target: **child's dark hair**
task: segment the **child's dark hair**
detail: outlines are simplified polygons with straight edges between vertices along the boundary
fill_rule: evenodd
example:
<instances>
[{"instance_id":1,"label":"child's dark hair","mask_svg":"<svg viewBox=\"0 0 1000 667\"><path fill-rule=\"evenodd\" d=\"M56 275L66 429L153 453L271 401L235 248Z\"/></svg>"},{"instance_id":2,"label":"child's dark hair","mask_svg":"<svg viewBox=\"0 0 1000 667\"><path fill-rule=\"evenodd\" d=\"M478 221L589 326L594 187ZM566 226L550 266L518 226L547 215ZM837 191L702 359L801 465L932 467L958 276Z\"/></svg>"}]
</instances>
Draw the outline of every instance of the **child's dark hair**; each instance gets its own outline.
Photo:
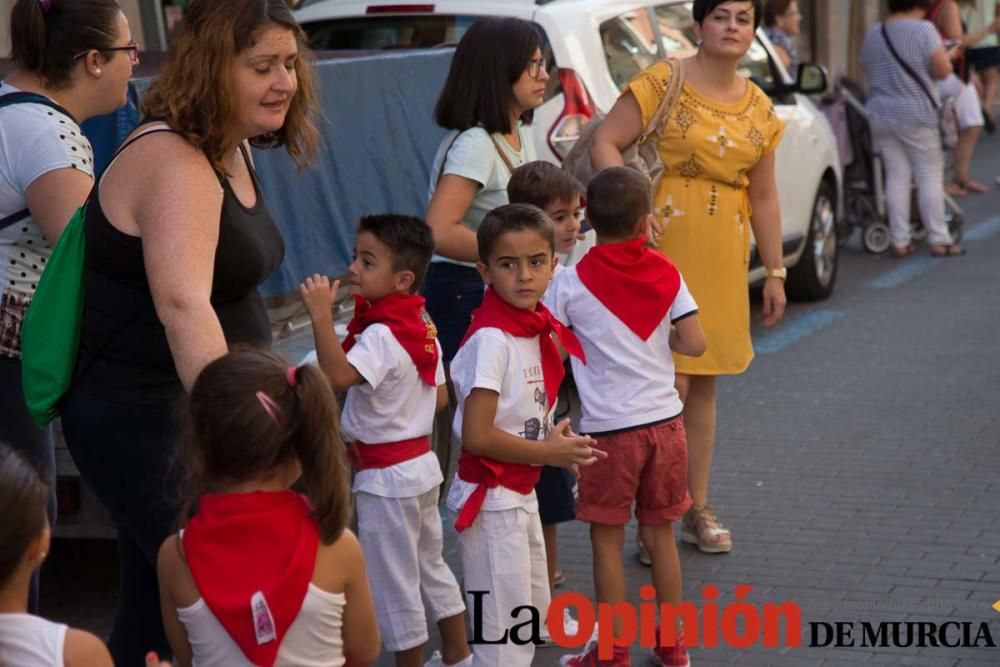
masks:
<instances>
[{"instance_id":1,"label":"child's dark hair","mask_svg":"<svg viewBox=\"0 0 1000 667\"><path fill-rule=\"evenodd\" d=\"M30 545L45 529L47 521L48 488L41 478L38 471L21 455L5 443L0 442L0 501L5 517L0 524L0 587L5 586L16 571Z\"/></svg>"},{"instance_id":2,"label":"child's dark hair","mask_svg":"<svg viewBox=\"0 0 1000 667\"><path fill-rule=\"evenodd\" d=\"M536 231L551 247L553 254L555 253L554 229L553 224L547 215L539 208L530 204L507 204L492 210L484 218L477 231L477 242L480 261L487 264L492 251L498 239L506 233L519 231L527 229Z\"/></svg>"},{"instance_id":3,"label":"child's dark hair","mask_svg":"<svg viewBox=\"0 0 1000 667\"><path fill-rule=\"evenodd\" d=\"M348 520L350 501L343 442L340 436L334 393L322 371L311 365L292 367L283 359L267 350L251 348L239 348L207 365L197 378L188 397L180 456L184 474L182 522L189 519L197 500L223 483L232 484L264 477L280 466L297 457L303 473L302 479L323 543L330 544L339 537Z\"/></svg>"},{"instance_id":4,"label":"child's dark hair","mask_svg":"<svg viewBox=\"0 0 1000 667\"><path fill-rule=\"evenodd\" d=\"M599 172L590 182L587 189L587 218L599 236L614 239L626 240L633 237L638 231L637 223L651 212L651 186L648 178L635 169L628 167L612 167Z\"/></svg>"},{"instance_id":5,"label":"child's dark hair","mask_svg":"<svg viewBox=\"0 0 1000 667\"><path fill-rule=\"evenodd\" d=\"M371 234L382 243L389 247L392 253L394 272L407 270L413 272L415 277L411 292L416 293L422 284L434 251L434 240L429 226L422 220L412 216L396 214L381 214L362 217L359 224L358 233L366 232Z\"/></svg>"},{"instance_id":6,"label":"child's dark hair","mask_svg":"<svg viewBox=\"0 0 1000 667\"><path fill-rule=\"evenodd\" d=\"M575 196L583 196L585 192L583 185L572 174L550 162L540 160L536 160L517 167L512 173L507 186L508 200L512 203L520 203L531 204L543 210L553 203L558 201L571 202Z\"/></svg>"},{"instance_id":7,"label":"child's dark hair","mask_svg":"<svg viewBox=\"0 0 1000 667\"><path fill-rule=\"evenodd\" d=\"M763 15L763 5L762 0L694 0L692 12L695 22L702 26L706 18L719 6L728 2L750 2L753 7L753 11L754 25L755 29L759 27L761 23Z\"/></svg>"},{"instance_id":8,"label":"child's dark hair","mask_svg":"<svg viewBox=\"0 0 1000 667\"><path fill-rule=\"evenodd\" d=\"M10 17L11 62L38 75L46 86L57 90L69 86L78 55L93 50L100 52L105 61L116 53L106 50L113 47L117 34L116 22L121 9L115 0L52 0L44 4L38 0L18 0L14 5Z\"/></svg>"},{"instance_id":9,"label":"child's dark hair","mask_svg":"<svg viewBox=\"0 0 1000 667\"><path fill-rule=\"evenodd\" d=\"M462 37L456 49L447 78L435 108L435 119L438 125L446 129L463 131L480 124L488 133L507 133L511 131L510 108L514 99L513 84L519 80L540 44L540 37L532 23L520 19L495 17L482 19L473 24ZM530 124L534 112L530 110L522 114L521 121Z\"/></svg>"}]
</instances>

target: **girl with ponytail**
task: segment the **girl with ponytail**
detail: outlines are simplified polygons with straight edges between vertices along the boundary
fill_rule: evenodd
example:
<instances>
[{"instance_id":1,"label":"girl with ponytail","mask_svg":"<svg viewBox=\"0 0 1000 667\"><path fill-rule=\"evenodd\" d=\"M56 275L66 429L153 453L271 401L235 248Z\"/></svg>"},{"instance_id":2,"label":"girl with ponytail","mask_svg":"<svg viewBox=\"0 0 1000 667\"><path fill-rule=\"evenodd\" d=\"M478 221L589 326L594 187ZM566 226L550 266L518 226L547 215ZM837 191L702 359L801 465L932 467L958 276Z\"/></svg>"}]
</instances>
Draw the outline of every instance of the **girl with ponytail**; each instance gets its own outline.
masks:
<instances>
[{"instance_id":1,"label":"girl with ponytail","mask_svg":"<svg viewBox=\"0 0 1000 667\"><path fill-rule=\"evenodd\" d=\"M170 644L180 665L266 665L331 666L372 663L378 656L380 640L359 541L346 527L350 503L343 443L340 438L333 393L322 371L311 366L292 367L271 352L256 349L236 350L208 364L195 381L188 399L180 451L183 470L183 530L165 541L157 559L163 621ZM289 488L300 479L304 496Z\"/></svg>"}]
</instances>

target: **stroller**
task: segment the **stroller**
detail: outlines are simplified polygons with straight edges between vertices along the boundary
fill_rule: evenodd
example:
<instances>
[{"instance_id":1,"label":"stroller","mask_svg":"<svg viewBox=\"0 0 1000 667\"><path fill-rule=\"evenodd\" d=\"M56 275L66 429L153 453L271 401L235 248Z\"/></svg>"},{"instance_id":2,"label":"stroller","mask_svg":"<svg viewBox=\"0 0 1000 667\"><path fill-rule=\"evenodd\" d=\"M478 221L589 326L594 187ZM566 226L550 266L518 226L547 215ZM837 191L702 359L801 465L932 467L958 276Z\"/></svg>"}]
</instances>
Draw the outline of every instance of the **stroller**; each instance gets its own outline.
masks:
<instances>
[{"instance_id":1,"label":"stroller","mask_svg":"<svg viewBox=\"0 0 1000 667\"><path fill-rule=\"evenodd\" d=\"M822 101L822 109L833 127L837 138L844 177L844 212L838 228L838 240L841 245L846 244L856 227L861 229L863 247L869 252L880 253L887 251L891 244L884 189L884 174L882 161L874 146L869 119L864 107L865 95L863 88L853 80L843 76L839 82L835 92ZM954 242L958 244L962 235L964 220L962 209L952 197L944 193L946 220ZM915 242L923 242L928 235L922 224L915 190L911 204L911 236Z\"/></svg>"}]
</instances>

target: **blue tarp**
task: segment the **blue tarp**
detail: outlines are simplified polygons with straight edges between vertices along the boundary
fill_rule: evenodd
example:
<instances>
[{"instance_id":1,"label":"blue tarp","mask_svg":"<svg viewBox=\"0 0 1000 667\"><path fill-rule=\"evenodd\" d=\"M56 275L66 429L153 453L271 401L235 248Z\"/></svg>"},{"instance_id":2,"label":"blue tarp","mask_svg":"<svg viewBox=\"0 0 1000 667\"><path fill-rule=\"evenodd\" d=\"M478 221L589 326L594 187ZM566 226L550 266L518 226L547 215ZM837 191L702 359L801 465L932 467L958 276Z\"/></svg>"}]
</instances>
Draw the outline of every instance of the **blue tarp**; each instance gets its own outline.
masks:
<instances>
[{"instance_id":1,"label":"blue tarp","mask_svg":"<svg viewBox=\"0 0 1000 667\"><path fill-rule=\"evenodd\" d=\"M445 132L433 123L433 108L447 74L453 49L384 54L319 61L317 67L323 116L320 129L323 141L312 168L299 173L284 149L254 150L254 159L267 203L282 230L286 246L286 259L260 289L265 298L293 292L305 276L317 272L335 276L344 273L350 261L357 220L364 214L394 212L423 216L426 208L430 163ZM130 83L128 106L115 113L88 121L84 128L94 147L97 167L102 170L114 149L138 122L138 103L151 80L138 78Z\"/></svg>"}]
</instances>

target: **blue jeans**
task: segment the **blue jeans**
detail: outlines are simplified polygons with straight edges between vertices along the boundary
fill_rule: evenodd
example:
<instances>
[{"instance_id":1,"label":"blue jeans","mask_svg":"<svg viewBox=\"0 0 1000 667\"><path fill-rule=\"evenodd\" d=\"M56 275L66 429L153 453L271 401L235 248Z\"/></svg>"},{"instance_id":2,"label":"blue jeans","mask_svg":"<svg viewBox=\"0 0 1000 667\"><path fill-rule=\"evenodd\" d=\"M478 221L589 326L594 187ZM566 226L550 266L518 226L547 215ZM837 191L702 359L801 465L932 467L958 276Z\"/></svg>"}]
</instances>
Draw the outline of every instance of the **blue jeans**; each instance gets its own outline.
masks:
<instances>
[{"instance_id":1,"label":"blue jeans","mask_svg":"<svg viewBox=\"0 0 1000 667\"><path fill-rule=\"evenodd\" d=\"M142 665L148 651L157 651L161 657L171 654L162 623L156 565L158 551L162 543L177 527L176 483L167 475L174 458L177 409L174 404L152 405L125 405L94 396L79 388L70 390L64 405L62 421L67 444L82 477L116 519L120 565L120 594L118 607L108 646L116 665Z\"/></svg>"},{"instance_id":2,"label":"blue jeans","mask_svg":"<svg viewBox=\"0 0 1000 667\"><path fill-rule=\"evenodd\" d=\"M49 498L47 510L49 524L54 527L56 517L55 458L53 445L48 430L39 428L32 419L26 405L22 387L21 368L21 360L0 355L0 415L4 415L0 422L0 440L22 455L37 469L40 477L49 487ZM37 569L30 582L28 612L34 614L39 613L39 577Z\"/></svg>"},{"instance_id":3,"label":"blue jeans","mask_svg":"<svg viewBox=\"0 0 1000 667\"><path fill-rule=\"evenodd\" d=\"M455 355L462 339L471 322L472 312L482 304L485 286L477 269L446 262L432 262L427 273L422 291L426 301L426 309L437 327L438 337L443 353L443 362L447 365Z\"/></svg>"}]
</instances>

